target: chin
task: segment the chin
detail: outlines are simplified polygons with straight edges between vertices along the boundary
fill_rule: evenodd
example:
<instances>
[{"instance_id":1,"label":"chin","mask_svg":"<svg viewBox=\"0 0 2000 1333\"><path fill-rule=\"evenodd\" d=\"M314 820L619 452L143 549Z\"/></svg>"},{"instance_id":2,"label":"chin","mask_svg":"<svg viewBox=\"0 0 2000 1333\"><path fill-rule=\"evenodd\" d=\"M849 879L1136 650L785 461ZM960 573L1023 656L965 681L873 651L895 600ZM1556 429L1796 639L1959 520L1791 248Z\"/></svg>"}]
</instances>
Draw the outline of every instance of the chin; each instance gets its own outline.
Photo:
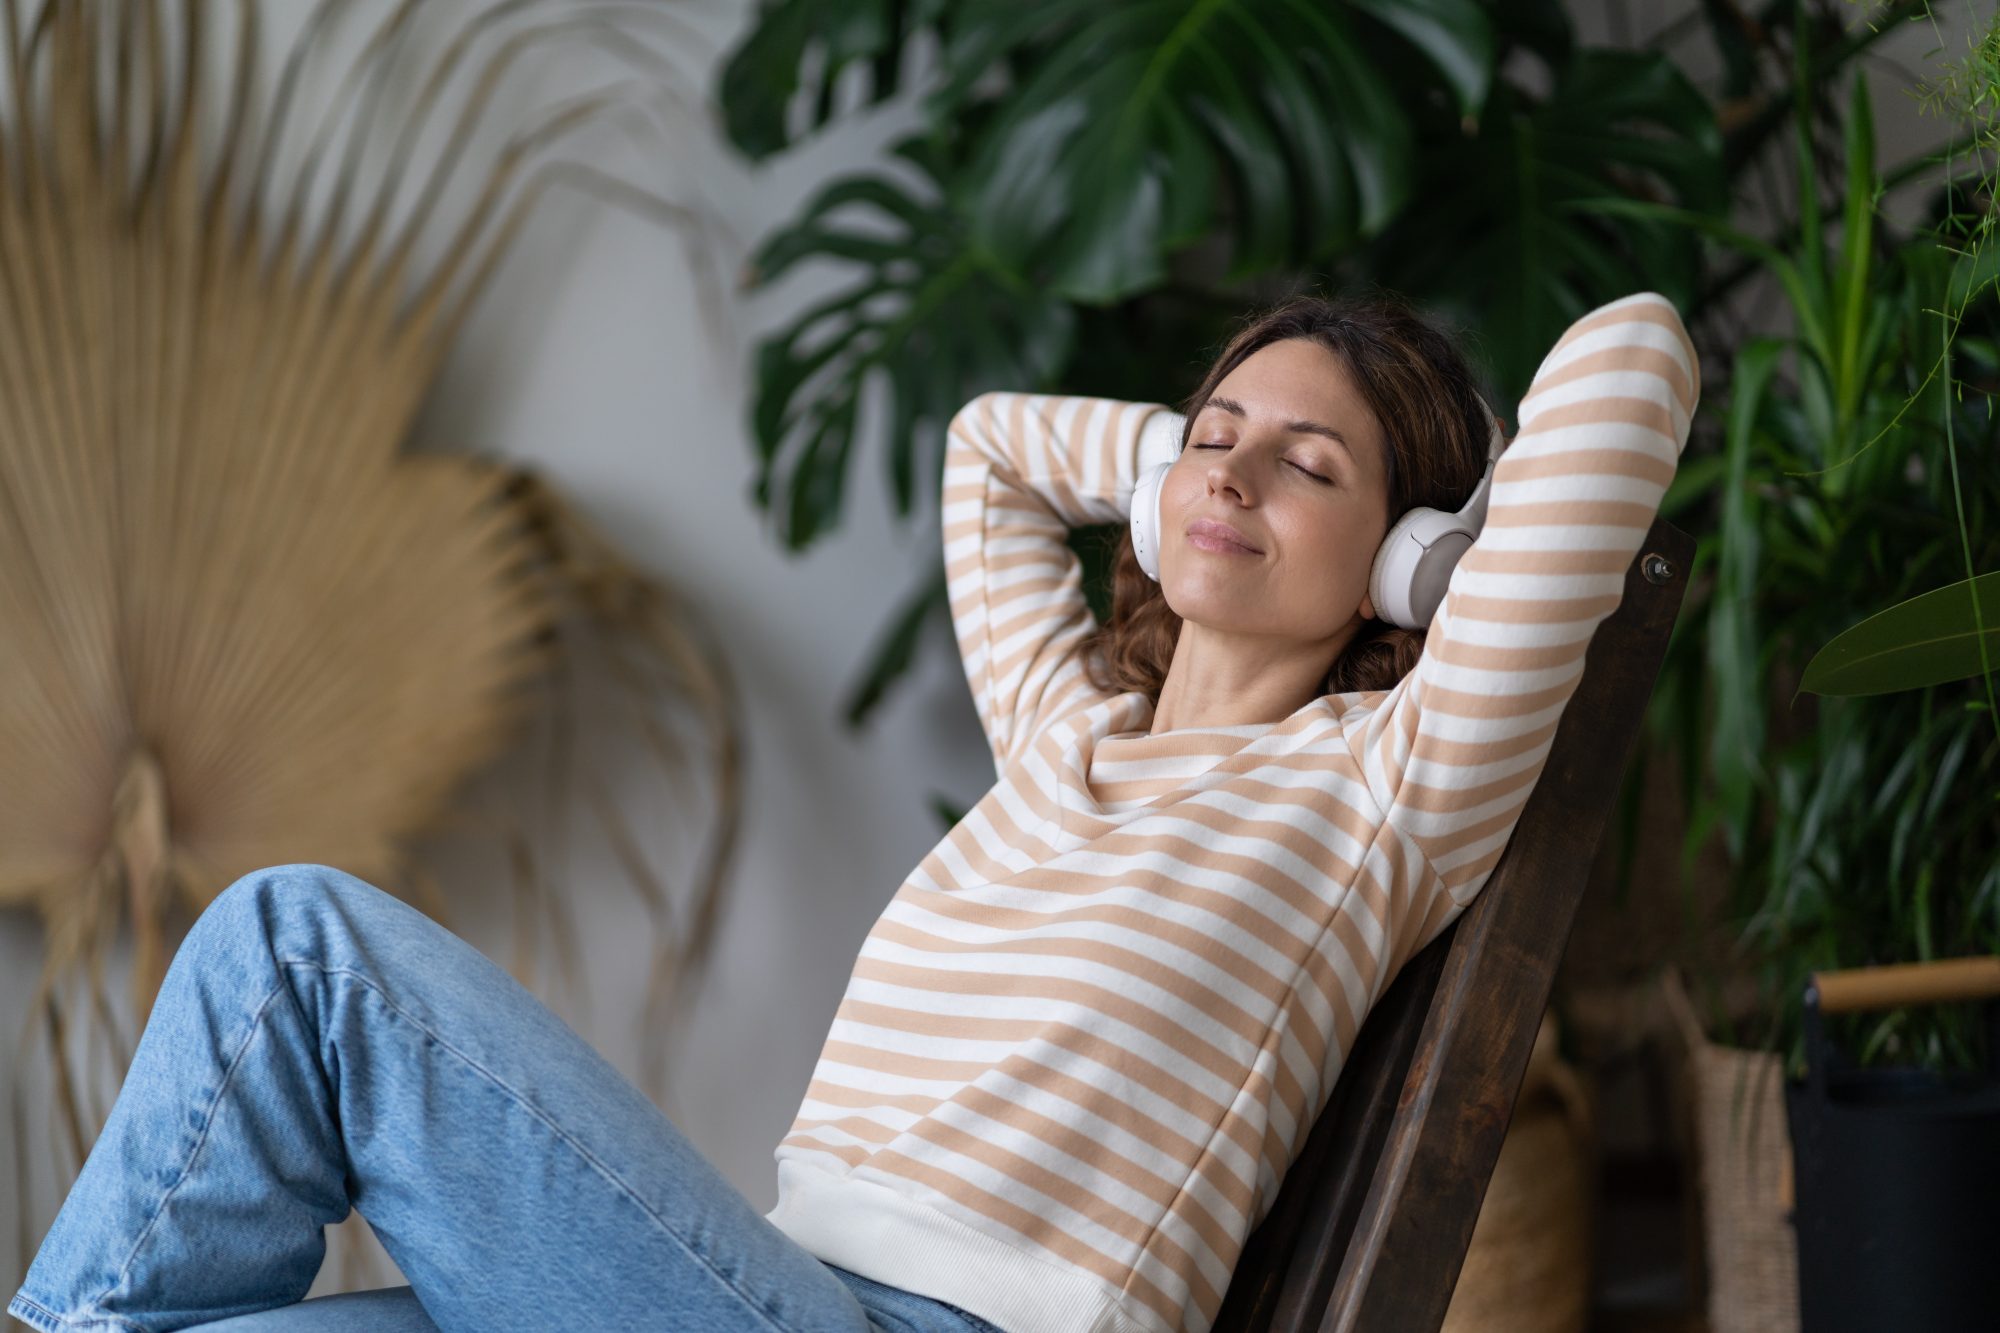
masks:
<instances>
[{"instance_id":1,"label":"chin","mask_svg":"<svg viewBox=\"0 0 2000 1333\"><path fill-rule=\"evenodd\" d=\"M1243 580L1233 586L1228 579L1212 577L1197 580L1194 589L1170 577L1162 586L1163 597L1169 607L1182 621L1200 625L1204 630L1268 639L1329 640L1359 616L1358 598L1349 614L1334 623L1324 623L1324 611L1311 615L1292 608L1293 614L1278 614L1285 609L1270 587Z\"/></svg>"},{"instance_id":2,"label":"chin","mask_svg":"<svg viewBox=\"0 0 2000 1333\"><path fill-rule=\"evenodd\" d=\"M1226 589L1205 588L1200 593L1192 595L1170 594L1164 597L1170 609L1185 622L1197 624L1206 630L1230 633L1267 635L1276 628L1268 622L1268 618L1250 614L1256 607L1255 599L1238 594L1232 597Z\"/></svg>"}]
</instances>

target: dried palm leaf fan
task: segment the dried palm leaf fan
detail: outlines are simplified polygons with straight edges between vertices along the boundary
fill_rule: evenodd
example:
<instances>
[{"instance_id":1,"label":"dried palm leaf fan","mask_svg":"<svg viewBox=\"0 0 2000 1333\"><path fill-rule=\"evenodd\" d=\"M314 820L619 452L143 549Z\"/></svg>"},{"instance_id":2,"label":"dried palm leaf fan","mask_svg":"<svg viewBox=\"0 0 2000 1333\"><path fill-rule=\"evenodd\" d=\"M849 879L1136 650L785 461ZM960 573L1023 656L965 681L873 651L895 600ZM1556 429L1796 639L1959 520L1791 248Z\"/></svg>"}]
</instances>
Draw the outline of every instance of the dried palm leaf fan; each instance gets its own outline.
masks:
<instances>
[{"instance_id":1,"label":"dried palm leaf fan","mask_svg":"<svg viewBox=\"0 0 2000 1333\"><path fill-rule=\"evenodd\" d=\"M364 184L363 148L378 131L384 82L413 49L415 0L393 3L367 38L286 187L279 142L310 59L357 5L324 0L312 14L265 108L256 106L259 0L228 4L236 36L220 131L200 141L212 76L202 58L211 12L202 2L50 0L30 15L12 0L1 9L9 84L0 127L0 904L38 912L48 944L28 1023L48 1037L58 1120L79 1165L101 1118L71 1066L72 1008L83 1010L87 1053L103 1031L120 1074L130 1054L103 990L103 956L121 923L134 932L132 997L142 1019L165 971L169 916L196 913L235 877L268 864L323 860L408 895L442 915L433 877L409 850L417 833L478 814L450 807L463 781L546 715L552 686L587 635L597 641L642 718L630 729L672 767L693 751L653 714L665 701L704 733L715 808L681 928L613 802L589 793L663 933L647 1009L667 1011L706 957L737 825L738 724L719 656L670 589L638 571L535 474L484 458L405 452L405 436L469 307L540 192L560 180L639 208L691 235L700 215L548 151L561 138L622 108L654 109L626 84L544 111L501 148L426 273L415 252L503 77L527 50L572 37L603 39L627 15L671 33L678 24L652 4L580 4L502 3L476 12L401 91L417 90L384 168ZM419 135L456 88L463 106L408 216L390 223ZM622 30L608 46L651 70L645 98L674 90L660 53ZM530 890L546 893L519 820L493 818ZM347 141L334 176L322 179L341 128ZM88 1007L64 1002L84 973Z\"/></svg>"}]
</instances>

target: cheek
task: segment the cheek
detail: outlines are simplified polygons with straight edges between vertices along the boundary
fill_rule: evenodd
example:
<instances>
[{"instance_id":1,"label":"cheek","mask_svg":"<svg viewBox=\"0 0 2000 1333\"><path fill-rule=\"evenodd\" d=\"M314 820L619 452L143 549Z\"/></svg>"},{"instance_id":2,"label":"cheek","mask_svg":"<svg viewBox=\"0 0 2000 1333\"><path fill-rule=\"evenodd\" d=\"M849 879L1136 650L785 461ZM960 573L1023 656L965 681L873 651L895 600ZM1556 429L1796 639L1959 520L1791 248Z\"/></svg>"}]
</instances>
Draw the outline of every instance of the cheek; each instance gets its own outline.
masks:
<instances>
[{"instance_id":1,"label":"cheek","mask_svg":"<svg viewBox=\"0 0 2000 1333\"><path fill-rule=\"evenodd\" d=\"M1314 601L1326 598L1336 602L1357 604L1365 591L1380 537L1357 505L1335 504L1317 508L1308 521L1296 525L1285 547L1298 556L1289 572L1296 581L1312 585Z\"/></svg>"},{"instance_id":2,"label":"cheek","mask_svg":"<svg viewBox=\"0 0 2000 1333\"><path fill-rule=\"evenodd\" d=\"M1350 565L1358 562L1364 566L1372 559L1376 542L1374 528L1363 505L1338 497L1327 502L1300 506L1286 524L1290 545L1301 552L1309 551L1323 568Z\"/></svg>"}]
</instances>

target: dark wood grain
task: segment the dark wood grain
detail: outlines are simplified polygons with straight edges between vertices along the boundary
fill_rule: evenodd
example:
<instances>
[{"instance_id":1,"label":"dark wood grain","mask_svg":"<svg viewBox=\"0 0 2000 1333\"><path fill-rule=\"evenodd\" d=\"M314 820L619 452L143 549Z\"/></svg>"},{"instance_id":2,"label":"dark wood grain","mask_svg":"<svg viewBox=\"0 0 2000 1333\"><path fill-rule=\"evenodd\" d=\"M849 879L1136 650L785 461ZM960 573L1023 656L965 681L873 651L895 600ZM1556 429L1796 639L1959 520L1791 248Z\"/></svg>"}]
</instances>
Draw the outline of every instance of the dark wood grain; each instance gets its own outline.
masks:
<instances>
[{"instance_id":1,"label":"dark wood grain","mask_svg":"<svg viewBox=\"0 0 2000 1333\"><path fill-rule=\"evenodd\" d=\"M1405 966L1368 1017L1333 1089L1262 1224L1246 1241L1215 1327L1219 1333L1431 1333L1441 1326L1508 1123L1542 1014L1683 597L1695 542L1663 519L1655 521L1628 574L1620 606L1595 630L1577 689L1566 705L1545 768L1491 877L1459 919ZM1644 573L1649 555L1663 556L1672 571L1659 582Z\"/></svg>"}]
</instances>

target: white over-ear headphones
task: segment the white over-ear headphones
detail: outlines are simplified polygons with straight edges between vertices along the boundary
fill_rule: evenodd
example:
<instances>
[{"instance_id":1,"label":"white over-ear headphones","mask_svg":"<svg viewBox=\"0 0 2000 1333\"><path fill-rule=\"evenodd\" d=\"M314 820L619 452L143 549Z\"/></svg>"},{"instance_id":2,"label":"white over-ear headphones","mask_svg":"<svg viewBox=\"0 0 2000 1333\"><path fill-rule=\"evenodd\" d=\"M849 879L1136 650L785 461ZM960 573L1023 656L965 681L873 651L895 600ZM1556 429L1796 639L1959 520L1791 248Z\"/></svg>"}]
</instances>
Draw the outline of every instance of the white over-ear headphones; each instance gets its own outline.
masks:
<instances>
[{"instance_id":1,"label":"white over-ear headphones","mask_svg":"<svg viewBox=\"0 0 2000 1333\"><path fill-rule=\"evenodd\" d=\"M1446 592L1450 574L1483 526L1495 462L1506 443L1500 421L1482 398L1492 425L1486 469L1466 504L1455 513L1416 506L1392 523L1372 562L1368 592L1379 616L1389 623L1406 628L1427 628ZM1133 544L1142 569L1152 580L1159 581L1160 509L1161 482L1174 461L1170 458L1144 466L1133 494L1130 524ZM1179 413L1160 412L1145 424L1146 453L1155 458L1168 447L1177 455L1185 420ZM1165 446L1171 428L1171 445Z\"/></svg>"}]
</instances>

